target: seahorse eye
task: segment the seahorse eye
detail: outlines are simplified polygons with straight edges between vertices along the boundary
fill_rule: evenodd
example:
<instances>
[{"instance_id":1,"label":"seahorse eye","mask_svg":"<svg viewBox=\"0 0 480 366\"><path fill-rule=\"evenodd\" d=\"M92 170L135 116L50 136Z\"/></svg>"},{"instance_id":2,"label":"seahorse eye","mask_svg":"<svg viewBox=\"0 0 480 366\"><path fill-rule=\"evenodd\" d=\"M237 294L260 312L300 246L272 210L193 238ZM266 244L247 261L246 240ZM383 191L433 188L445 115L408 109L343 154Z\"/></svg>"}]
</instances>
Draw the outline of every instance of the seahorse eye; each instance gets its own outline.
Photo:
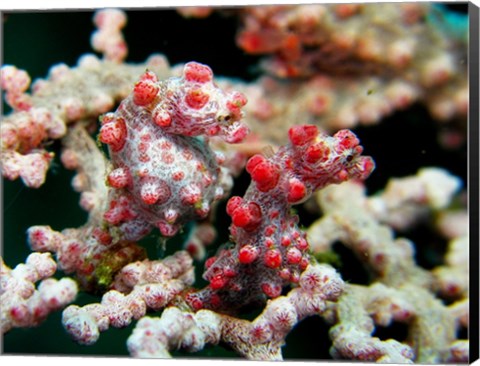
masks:
<instances>
[{"instance_id":1,"label":"seahorse eye","mask_svg":"<svg viewBox=\"0 0 480 366\"><path fill-rule=\"evenodd\" d=\"M226 115L219 115L217 118L217 122L229 122L231 120L232 116L228 114Z\"/></svg>"}]
</instances>

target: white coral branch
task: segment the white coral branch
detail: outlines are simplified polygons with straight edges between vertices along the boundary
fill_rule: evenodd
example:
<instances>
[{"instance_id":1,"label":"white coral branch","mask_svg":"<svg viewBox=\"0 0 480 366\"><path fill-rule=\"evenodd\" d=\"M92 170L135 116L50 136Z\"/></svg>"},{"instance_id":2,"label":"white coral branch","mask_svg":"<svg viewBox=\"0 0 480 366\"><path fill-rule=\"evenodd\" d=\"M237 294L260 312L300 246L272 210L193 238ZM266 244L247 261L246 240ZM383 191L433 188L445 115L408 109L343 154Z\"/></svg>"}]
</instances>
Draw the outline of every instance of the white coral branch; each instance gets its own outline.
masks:
<instances>
[{"instance_id":1,"label":"white coral branch","mask_svg":"<svg viewBox=\"0 0 480 366\"><path fill-rule=\"evenodd\" d=\"M229 345L240 354L251 360L282 360L281 348L287 335L298 322L309 315L322 314L327 308L327 302L336 300L342 292L344 284L337 272L331 267L327 265L312 264L301 274L299 286L291 290L288 294L269 301L261 314L252 321L245 320L207 310L201 310L196 313L182 310L176 307L170 307L163 312L161 318L144 317L138 323L127 343L131 355L135 357L164 358L171 357L169 351L173 349L184 348L190 351L197 351L202 349L206 343L216 344L221 340Z\"/></svg>"},{"instance_id":2,"label":"white coral branch","mask_svg":"<svg viewBox=\"0 0 480 366\"><path fill-rule=\"evenodd\" d=\"M17 327L31 327L39 324L52 312L61 308L74 300L78 291L75 281L66 277L58 280L51 278L57 268L56 264L49 253L34 253L29 255L25 263L19 264L13 269L5 265L0 256L0 280L1 310L1 334ZM34 284L42 279L37 289Z\"/></svg>"}]
</instances>

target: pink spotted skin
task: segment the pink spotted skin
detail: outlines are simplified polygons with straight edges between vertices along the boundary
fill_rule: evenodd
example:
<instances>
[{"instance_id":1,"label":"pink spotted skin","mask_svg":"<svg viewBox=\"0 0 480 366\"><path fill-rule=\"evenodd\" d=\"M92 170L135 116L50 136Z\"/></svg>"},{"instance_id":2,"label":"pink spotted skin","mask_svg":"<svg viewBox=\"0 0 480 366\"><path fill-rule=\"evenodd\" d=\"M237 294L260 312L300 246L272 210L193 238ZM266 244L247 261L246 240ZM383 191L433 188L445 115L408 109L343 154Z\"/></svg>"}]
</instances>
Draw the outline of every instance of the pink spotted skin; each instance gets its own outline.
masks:
<instances>
[{"instance_id":1,"label":"pink spotted skin","mask_svg":"<svg viewBox=\"0 0 480 366\"><path fill-rule=\"evenodd\" d=\"M157 227L163 236L170 237L176 234L183 224L188 221L207 217L213 202L224 198L228 192L223 175L226 174L215 154L209 147L208 136L218 136L230 143L240 142L248 133L248 129L241 120L243 113L241 109L246 103L245 96L236 92L226 93L213 83L213 73L209 67L195 62L185 64L182 76L159 81L154 73L147 71L134 87L130 96L122 102L116 111L103 116L99 139L108 145L113 168L106 180L111 187L109 207L103 218L108 225L119 227L127 240L138 240Z\"/></svg>"},{"instance_id":2,"label":"pink spotted skin","mask_svg":"<svg viewBox=\"0 0 480 366\"><path fill-rule=\"evenodd\" d=\"M248 162L246 168L252 177L252 181L243 198L237 196L230 198L227 204L227 213L231 216L230 239L235 247L220 250L215 257L208 259L203 277L211 284L198 292L189 294L186 299L195 309L208 308L217 310L237 308L250 303L280 296L285 285L298 283L301 273L309 264L308 244L306 235L298 226L298 216L292 213L291 207L308 199L313 192L330 184L337 184L349 179L365 180L374 169L374 163L371 157L361 155L363 150L356 136L348 130L341 130L332 137L320 133L315 126L293 126L289 132L290 143L282 147L272 156L254 155Z\"/></svg>"}]
</instances>

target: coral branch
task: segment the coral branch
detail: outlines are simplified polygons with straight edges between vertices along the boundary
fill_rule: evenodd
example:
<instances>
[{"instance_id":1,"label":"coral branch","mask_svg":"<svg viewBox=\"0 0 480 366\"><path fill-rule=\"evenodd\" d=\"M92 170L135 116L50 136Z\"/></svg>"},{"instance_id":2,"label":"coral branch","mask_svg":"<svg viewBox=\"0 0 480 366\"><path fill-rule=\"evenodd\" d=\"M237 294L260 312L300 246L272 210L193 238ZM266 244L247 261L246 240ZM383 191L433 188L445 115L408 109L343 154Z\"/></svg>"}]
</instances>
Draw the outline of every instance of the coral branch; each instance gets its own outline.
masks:
<instances>
[{"instance_id":1,"label":"coral branch","mask_svg":"<svg viewBox=\"0 0 480 366\"><path fill-rule=\"evenodd\" d=\"M331 353L336 358L358 359L364 361L369 361L397 363L412 363L412 361L423 363L433 363L440 362L448 357L448 346L455 338L456 325L447 308L429 292L417 286L408 284L402 286L397 289L389 288L381 284L374 284L369 287L349 285L337 305L338 324L331 328L330 332L333 342ZM409 324L408 343L410 347L395 340L391 339L383 341L376 337L371 336L375 325L386 327L394 321ZM431 338L435 333L435 341Z\"/></svg>"},{"instance_id":2,"label":"coral branch","mask_svg":"<svg viewBox=\"0 0 480 366\"><path fill-rule=\"evenodd\" d=\"M133 242L124 240L119 233L108 234L103 231L103 216L108 206L108 190L103 179L108 163L80 121L75 127L69 129L67 136L63 140L65 147L62 156L62 162L70 169L75 169L77 173L73 180L73 188L81 193L80 204L89 214L88 222L83 227L66 229L61 232L54 231L49 226L41 225L30 227L27 231L29 246L35 251L46 251L55 253L57 261L61 269L67 273L74 273L84 288L89 290L108 287L116 272L131 261L145 258L144 250Z\"/></svg>"},{"instance_id":3,"label":"coral branch","mask_svg":"<svg viewBox=\"0 0 480 366\"><path fill-rule=\"evenodd\" d=\"M9 179L15 179L19 176L24 177L27 185L35 188L43 184L45 173L53 156L42 148L42 144L49 140L58 139L65 135L68 125L80 119L95 119L101 114L111 109L115 103L128 95L130 87L146 68L156 71L158 75L168 75L168 65L163 56L152 56L144 65L134 65L116 64L108 60L102 61L91 55L87 55L80 58L77 68L70 68L63 64L54 66L50 71L48 80L37 80L32 87L31 106L23 108L5 118L1 127L1 143L2 169L3 175ZM30 165L26 162L16 167L30 156L31 160L39 161L36 165L43 167L34 169L40 177L32 180L28 178L34 173L24 172L23 165L27 170ZM2 79L8 78L7 73L22 73L18 70L12 71L12 67L7 65L1 68ZM2 81L2 88L7 87Z\"/></svg>"},{"instance_id":4,"label":"coral branch","mask_svg":"<svg viewBox=\"0 0 480 366\"><path fill-rule=\"evenodd\" d=\"M122 11L114 10L106 10L97 14L96 22L100 29L93 42L99 50L105 51L105 60L99 60L96 56L88 54L81 57L78 62L77 67L71 68L64 64L59 64L52 67L47 78L36 80L32 86L31 94L26 93L30 83L30 78L26 72L10 65L6 65L1 68L0 87L6 91L6 101L14 109L14 113L5 118L1 127L1 148L0 153L3 176L12 180L21 177L27 186L37 188L44 183L46 173L53 157L52 153L46 151L42 145L48 141L62 138L66 133L69 125L81 119L95 120L99 115L108 111L119 101L126 97L137 78L148 68L162 77L170 76L169 64L163 55L152 55L145 63L138 65L124 64L120 63L126 53L123 43L123 39L119 31L126 18Z\"/></svg>"},{"instance_id":5,"label":"coral branch","mask_svg":"<svg viewBox=\"0 0 480 366\"><path fill-rule=\"evenodd\" d=\"M412 242L405 238L395 238L391 229L386 225L381 224L369 211L364 186L349 181L336 187L328 187L320 192L317 197L318 202L324 212L323 216L308 228L308 236L313 253L319 253L326 252L334 242L338 240L352 250L370 273L372 277L390 286L394 286L405 283L415 283L420 286L431 287L433 283L433 278L430 273L416 266L414 259L414 247Z\"/></svg>"},{"instance_id":6,"label":"coral branch","mask_svg":"<svg viewBox=\"0 0 480 366\"><path fill-rule=\"evenodd\" d=\"M163 311L161 318L143 317L137 324L132 334L128 339L127 346L130 353L133 357L150 358L172 358L168 350L183 348L191 352L199 351L204 348L205 343L218 343L219 337L220 316L208 310L201 310L195 314L189 313L185 313L175 307L169 307Z\"/></svg>"},{"instance_id":7,"label":"coral branch","mask_svg":"<svg viewBox=\"0 0 480 366\"><path fill-rule=\"evenodd\" d=\"M133 262L123 268L117 276L113 287L118 289L110 290L103 295L101 303L87 305L83 307L72 305L65 309L63 313L62 322L65 328L77 342L88 345L96 342L101 332L107 330L110 326L121 328L142 317L146 314L147 309L158 310L168 305L187 285L192 285L194 278L191 257L185 252L177 252L174 256L165 258L164 260L154 261Z\"/></svg>"},{"instance_id":8,"label":"coral branch","mask_svg":"<svg viewBox=\"0 0 480 366\"><path fill-rule=\"evenodd\" d=\"M445 264L434 269L433 274L436 279L436 286L442 295L448 298L463 298L468 296L469 286L469 268L468 264L469 254L469 243L468 236L463 236L453 239L449 242L448 249L445 258Z\"/></svg>"},{"instance_id":9,"label":"coral branch","mask_svg":"<svg viewBox=\"0 0 480 366\"><path fill-rule=\"evenodd\" d=\"M426 105L434 119L452 127L440 133L445 146L457 146L464 141L465 121L468 108L468 88L466 58L468 19L465 15L454 16L439 4L383 3L379 4L323 4L277 5L239 8L229 12L240 20L242 26L237 34L237 45L251 55L265 55L261 64L266 73L255 83L232 86L247 95L250 102L246 109L252 132L270 143L284 144L287 130L298 120L315 124L328 131L378 123L396 111L403 110L417 102Z\"/></svg>"},{"instance_id":10,"label":"coral branch","mask_svg":"<svg viewBox=\"0 0 480 366\"><path fill-rule=\"evenodd\" d=\"M398 293L381 285L376 286L369 290L350 285L346 289L345 293L339 300L337 308L338 324L330 329L330 336L332 340L332 347L330 352L334 358L341 358L369 361L392 363L413 363L414 353L411 348L393 339L382 341L378 338L370 336L374 329L374 324L371 314L384 325L388 325L394 316L399 321L407 321L412 315L412 308L410 304L406 303ZM393 302L388 296L393 292L396 298Z\"/></svg>"},{"instance_id":11,"label":"coral branch","mask_svg":"<svg viewBox=\"0 0 480 366\"><path fill-rule=\"evenodd\" d=\"M117 9L106 9L96 13L93 20L98 29L96 32L94 32L91 39L92 47L96 50L103 53L106 60L121 63L127 55L127 46L122 34L120 31L125 25L127 20L124 12Z\"/></svg>"},{"instance_id":12,"label":"coral branch","mask_svg":"<svg viewBox=\"0 0 480 366\"><path fill-rule=\"evenodd\" d=\"M65 230L61 233L52 232L49 227L41 226L29 228L29 245L36 250L56 252L61 267L68 273L75 272L84 287L108 286L116 272L131 261L144 258L144 251L133 242L147 235L154 227L158 227L163 236L169 237L174 236L184 223L196 219L204 219L210 214L212 205L224 197L231 188L232 181L227 167L221 167L226 161L222 153L215 154L210 148L207 141L197 140L198 135L218 136L229 142L238 142L249 131L240 120L243 114L241 108L246 102L243 96L234 92L226 94L213 83L213 73L208 66L192 62L186 65L182 78L171 78L164 82L157 82L155 74L148 70L135 85L131 94L119 107L116 113L108 113L103 116L98 140L109 145L112 163L108 163L85 129L89 122L80 121L69 130L63 141L65 149L62 154L62 161L67 168L78 170L74 180L74 188L81 193L80 205L90 213L88 223L81 228ZM208 100L205 105L192 107L187 104L192 95L197 97L202 93ZM169 125L159 124L156 118L159 114L168 115ZM104 173L109 170L108 174L105 186Z\"/></svg>"},{"instance_id":13,"label":"coral branch","mask_svg":"<svg viewBox=\"0 0 480 366\"><path fill-rule=\"evenodd\" d=\"M8 332L11 328L22 327L31 327L39 325L52 312L60 309L74 300L77 294L77 284L71 279L66 277L59 280L50 278L55 272L57 267L50 254L46 253L32 253L27 258L25 264L18 264L13 270L6 266L0 256L0 281L1 311L1 333ZM42 280L36 290L35 283Z\"/></svg>"},{"instance_id":14,"label":"coral branch","mask_svg":"<svg viewBox=\"0 0 480 366\"><path fill-rule=\"evenodd\" d=\"M429 210L439 211L447 207L455 193L461 188L461 180L457 177L451 175L443 169L435 168L423 168L414 176L395 179L391 179L383 191L369 199L368 205L377 219L398 230L404 230L421 221L422 217L428 216Z\"/></svg>"},{"instance_id":15,"label":"coral branch","mask_svg":"<svg viewBox=\"0 0 480 366\"><path fill-rule=\"evenodd\" d=\"M209 310L200 310L194 314L187 312L183 312L178 308L173 307L165 309L160 319L146 317L140 320L127 342L130 353L136 357L146 357L165 358L170 357L169 350L179 348L184 348L192 352L200 350L204 347L205 343L217 344L221 341L225 342L240 354L252 360L282 360L281 350L286 336L297 322L308 316L321 314L327 309L326 302L337 300L343 289L343 281L329 265L309 265L299 278L299 286L291 291L286 295L269 301L261 314L251 322L226 315L222 315Z\"/></svg>"},{"instance_id":16,"label":"coral branch","mask_svg":"<svg viewBox=\"0 0 480 366\"><path fill-rule=\"evenodd\" d=\"M451 199L453 191L458 187L458 179L436 170L426 170L417 177L408 177L402 181L415 183L403 186L399 180L397 187L404 187L405 192L393 196L383 193L372 198L365 197L364 187L351 181L322 190L316 197L325 215L309 228L308 236L314 252L321 253L328 250L330 244L338 240L352 250L370 273L373 284L369 286L349 285L337 305L338 323L329 331L334 343L331 352L334 357L381 362L440 362L449 358L449 347L454 341L459 319L463 316L461 303L450 309L437 299L432 291L437 287L444 296L456 298L465 296L465 267L458 267L458 263L465 263L465 256L468 252L465 246L466 240L464 235L452 241L447 264L429 272L416 265L413 255L413 243L403 238L394 238L391 229L377 221L392 221L388 213L378 220L375 212L370 212L372 201L390 207L400 213L397 217L409 218L401 209L410 206L414 215L430 207L445 207ZM394 340L382 341L371 335L376 326L388 327L394 321L408 324L408 346ZM447 183L434 185L430 191L424 181L425 176L436 176L435 181ZM402 228L412 224L409 219Z\"/></svg>"}]
</instances>

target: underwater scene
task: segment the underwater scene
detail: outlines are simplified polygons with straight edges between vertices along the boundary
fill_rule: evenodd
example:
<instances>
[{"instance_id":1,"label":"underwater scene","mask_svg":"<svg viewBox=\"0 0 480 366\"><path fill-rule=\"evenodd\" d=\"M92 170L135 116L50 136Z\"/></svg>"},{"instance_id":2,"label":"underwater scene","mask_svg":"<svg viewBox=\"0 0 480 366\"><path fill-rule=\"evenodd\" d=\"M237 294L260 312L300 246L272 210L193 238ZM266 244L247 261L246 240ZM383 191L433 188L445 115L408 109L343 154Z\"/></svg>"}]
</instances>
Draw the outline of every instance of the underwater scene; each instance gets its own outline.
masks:
<instances>
[{"instance_id":1,"label":"underwater scene","mask_svg":"<svg viewBox=\"0 0 480 366\"><path fill-rule=\"evenodd\" d=\"M188 6L163 8L25 11L2 11L3 59L0 75L3 109L0 127L0 166L3 192L2 249L0 279L2 352L6 355L128 356L138 358L220 359L455 364L471 362L469 344L469 230L468 197L469 28L468 3L396 3L258 5L227 7Z\"/></svg>"}]
</instances>

